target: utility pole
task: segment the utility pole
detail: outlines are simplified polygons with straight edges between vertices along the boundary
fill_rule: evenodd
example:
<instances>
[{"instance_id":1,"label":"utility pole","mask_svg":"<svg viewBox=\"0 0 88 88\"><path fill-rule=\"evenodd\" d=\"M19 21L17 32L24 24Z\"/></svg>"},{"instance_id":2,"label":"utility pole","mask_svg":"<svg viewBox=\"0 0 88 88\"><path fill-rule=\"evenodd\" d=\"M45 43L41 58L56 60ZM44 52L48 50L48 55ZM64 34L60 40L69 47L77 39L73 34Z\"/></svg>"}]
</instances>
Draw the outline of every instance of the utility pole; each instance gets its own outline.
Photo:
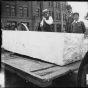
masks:
<instances>
[{"instance_id":1,"label":"utility pole","mask_svg":"<svg viewBox=\"0 0 88 88\"><path fill-rule=\"evenodd\" d=\"M40 20L42 20L42 13L43 5L43 1L40 1Z\"/></svg>"},{"instance_id":2,"label":"utility pole","mask_svg":"<svg viewBox=\"0 0 88 88\"><path fill-rule=\"evenodd\" d=\"M62 6L63 2L61 2L61 31L63 31L63 7Z\"/></svg>"},{"instance_id":3,"label":"utility pole","mask_svg":"<svg viewBox=\"0 0 88 88\"><path fill-rule=\"evenodd\" d=\"M40 23L42 19L42 15L43 5L43 1L40 1ZM43 28L41 26L41 31L43 31Z\"/></svg>"},{"instance_id":4,"label":"utility pole","mask_svg":"<svg viewBox=\"0 0 88 88\"><path fill-rule=\"evenodd\" d=\"M33 5L31 0L31 15L32 25L32 31L33 29L33 6L32 5Z\"/></svg>"}]
</instances>

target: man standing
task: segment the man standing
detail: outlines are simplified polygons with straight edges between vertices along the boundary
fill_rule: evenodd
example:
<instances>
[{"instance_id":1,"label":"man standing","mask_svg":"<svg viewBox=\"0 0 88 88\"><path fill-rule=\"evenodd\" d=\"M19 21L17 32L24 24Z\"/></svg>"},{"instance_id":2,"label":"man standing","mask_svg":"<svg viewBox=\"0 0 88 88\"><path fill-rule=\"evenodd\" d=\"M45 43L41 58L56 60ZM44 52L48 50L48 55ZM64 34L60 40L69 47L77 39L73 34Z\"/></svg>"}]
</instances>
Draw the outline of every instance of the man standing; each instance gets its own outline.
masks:
<instances>
[{"instance_id":1,"label":"man standing","mask_svg":"<svg viewBox=\"0 0 88 88\"><path fill-rule=\"evenodd\" d=\"M68 5L66 6L68 15L67 14L66 23L66 31L67 33L71 33L71 23L74 21L72 9L71 5Z\"/></svg>"},{"instance_id":2,"label":"man standing","mask_svg":"<svg viewBox=\"0 0 88 88\"><path fill-rule=\"evenodd\" d=\"M73 14L74 18L74 20L72 24L71 23L71 27L72 33L85 33L86 30L86 26L85 28L84 22L79 20L79 12L78 14L77 12Z\"/></svg>"},{"instance_id":3,"label":"man standing","mask_svg":"<svg viewBox=\"0 0 88 88\"><path fill-rule=\"evenodd\" d=\"M52 32L52 28L51 27L53 23L53 19L49 14L49 10L45 9L42 11L43 15L41 23L40 21L40 26L43 31Z\"/></svg>"}]
</instances>

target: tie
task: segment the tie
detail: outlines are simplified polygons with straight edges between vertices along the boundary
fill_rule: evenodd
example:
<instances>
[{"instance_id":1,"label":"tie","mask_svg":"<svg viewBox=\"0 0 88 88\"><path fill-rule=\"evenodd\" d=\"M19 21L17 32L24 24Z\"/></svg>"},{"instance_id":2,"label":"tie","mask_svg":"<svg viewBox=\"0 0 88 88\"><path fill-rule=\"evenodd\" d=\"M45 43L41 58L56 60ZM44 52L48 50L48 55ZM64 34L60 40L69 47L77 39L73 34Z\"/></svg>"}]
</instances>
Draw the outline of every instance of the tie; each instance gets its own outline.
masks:
<instances>
[{"instance_id":1,"label":"tie","mask_svg":"<svg viewBox=\"0 0 88 88\"><path fill-rule=\"evenodd\" d=\"M73 33L76 29L77 22L78 21L74 22L73 27Z\"/></svg>"}]
</instances>

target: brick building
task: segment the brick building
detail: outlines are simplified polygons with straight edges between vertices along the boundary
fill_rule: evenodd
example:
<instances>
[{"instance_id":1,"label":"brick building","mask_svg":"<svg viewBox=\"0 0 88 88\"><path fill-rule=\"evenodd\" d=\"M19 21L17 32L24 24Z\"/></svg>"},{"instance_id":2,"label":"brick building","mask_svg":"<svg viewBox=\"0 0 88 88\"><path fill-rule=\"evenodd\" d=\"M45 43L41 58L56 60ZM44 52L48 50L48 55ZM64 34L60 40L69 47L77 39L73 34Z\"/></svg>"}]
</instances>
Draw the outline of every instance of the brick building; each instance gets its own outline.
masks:
<instances>
[{"instance_id":1,"label":"brick building","mask_svg":"<svg viewBox=\"0 0 88 88\"><path fill-rule=\"evenodd\" d=\"M51 14L54 20L54 22L53 26L52 26L55 32L59 32L64 30L65 29L66 21L65 23L66 19L66 6L67 2L55 1L1 1L1 20L3 21L4 25L10 25L8 24L15 25L21 22L26 23L29 29L29 30L33 31L37 31L37 27L41 19L41 12L42 10L48 8L46 9L50 10L50 14ZM41 8L40 6L41 4Z\"/></svg>"}]
</instances>

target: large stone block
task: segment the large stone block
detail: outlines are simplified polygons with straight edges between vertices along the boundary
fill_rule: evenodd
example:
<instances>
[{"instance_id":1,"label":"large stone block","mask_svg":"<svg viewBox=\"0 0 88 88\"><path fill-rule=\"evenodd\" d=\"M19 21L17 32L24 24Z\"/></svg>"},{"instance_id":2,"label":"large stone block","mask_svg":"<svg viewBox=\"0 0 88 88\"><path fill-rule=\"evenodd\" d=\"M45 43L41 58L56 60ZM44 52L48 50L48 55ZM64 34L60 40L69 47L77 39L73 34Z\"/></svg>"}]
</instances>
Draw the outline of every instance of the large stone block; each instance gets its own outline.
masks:
<instances>
[{"instance_id":1,"label":"large stone block","mask_svg":"<svg viewBox=\"0 0 88 88\"><path fill-rule=\"evenodd\" d=\"M63 66L64 65L77 61L82 59L82 51L84 35L83 34L64 33L48 32L44 32L28 31L3 31L2 39L3 41L2 40L3 44L3 47L7 50L21 54L29 56L43 60L48 62L55 63L55 64Z\"/></svg>"}]
</instances>

